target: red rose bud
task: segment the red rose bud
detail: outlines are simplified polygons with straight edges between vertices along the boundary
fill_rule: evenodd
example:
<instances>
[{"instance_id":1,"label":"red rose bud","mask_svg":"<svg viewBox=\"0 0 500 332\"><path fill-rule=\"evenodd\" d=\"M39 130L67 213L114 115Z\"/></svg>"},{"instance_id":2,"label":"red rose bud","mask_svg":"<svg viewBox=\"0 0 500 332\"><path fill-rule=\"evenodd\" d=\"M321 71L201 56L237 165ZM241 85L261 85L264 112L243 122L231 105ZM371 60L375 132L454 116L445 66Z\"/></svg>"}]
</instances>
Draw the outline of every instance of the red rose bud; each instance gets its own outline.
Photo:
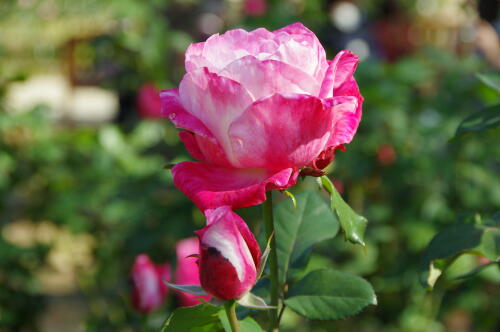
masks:
<instances>
[{"instance_id":1,"label":"red rose bud","mask_svg":"<svg viewBox=\"0 0 500 332\"><path fill-rule=\"evenodd\" d=\"M161 100L159 95L159 91L154 84L150 83L144 83L140 88L137 95L137 108L139 113L141 117L154 119L157 118L161 118Z\"/></svg>"},{"instance_id":2,"label":"red rose bud","mask_svg":"<svg viewBox=\"0 0 500 332\"><path fill-rule=\"evenodd\" d=\"M190 256L199 254L199 245L197 237L192 237L180 241L176 244L177 264L175 275L175 282L179 285L200 285L199 274L199 269L196 257L187 257ZM200 303L200 297L207 301L211 298L207 296L203 297L179 291L175 293L177 294L180 306L192 306Z\"/></svg>"},{"instance_id":3,"label":"red rose bud","mask_svg":"<svg viewBox=\"0 0 500 332\"><path fill-rule=\"evenodd\" d=\"M207 219L207 226L195 232L198 237L200 245L200 255L199 264L201 285L206 292L219 299L226 300L239 298L249 291L255 283L260 264L261 251L255 238L244 221L227 206L223 206L216 209L205 210L205 215Z\"/></svg>"},{"instance_id":4,"label":"red rose bud","mask_svg":"<svg viewBox=\"0 0 500 332\"><path fill-rule=\"evenodd\" d=\"M167 287L165 284L166 281L170 281L170 264L155 265L147 255L142 254L137 256L132 268L131 277L133 283L132 302L133 308L142 313L148 313L162 305L167 294Z\"/></svg>"}]
</instances>

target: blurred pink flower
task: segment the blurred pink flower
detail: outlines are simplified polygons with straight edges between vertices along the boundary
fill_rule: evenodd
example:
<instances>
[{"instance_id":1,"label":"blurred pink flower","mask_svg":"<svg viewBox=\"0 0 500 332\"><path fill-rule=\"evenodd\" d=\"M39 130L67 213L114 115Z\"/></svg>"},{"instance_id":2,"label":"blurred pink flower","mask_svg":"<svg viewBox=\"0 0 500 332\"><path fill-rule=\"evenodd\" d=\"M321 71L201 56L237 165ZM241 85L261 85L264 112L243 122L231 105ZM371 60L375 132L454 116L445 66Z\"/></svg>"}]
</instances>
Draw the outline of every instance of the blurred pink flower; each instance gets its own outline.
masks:
<instances>
[{"instance_id":1,"label":"blurred pink flower","mask_svg":"<svg viewBox=\"0 0 500 332\"><path fill-rule=\"evenodd\" d=\"M140 88L137 95L137 108L139 113L141 117L154 119L155 118L161 118L161 100L159 95L159 91L155 85L151 83L144 83Z\"/></svg>"},{"instance_id":2,"label":"blurred pink flower","mask_svg":"<svg viewBox=\"0 0 500 332\"><path fill-rule=\"evenodd\" d=\"M135 309L142 313L148 313L161 306L163 303L167 294L168 289L165 283L166 281L170 281L170 264L163 264L155 265L146 254L141 254L136 257L134 264L132 268L131 277L133 283L132 300L132 304Z\"/></svg>"},{"instance_id":3,"label":"blurred pink flower","mask_svg":"<svg viewBox=\"0 0 500 332\"><path fill-rule=\"evenodd\" d=\"M244 5L244 10L247 15L252 16L260 16L266 13L267 9L267 1L265 0L245 0Z\"/></svg>"},{"instance_id":4,"label":"blurred pink flower","mask_svg":"<svg viewBox=\"0 0 500 332\"><path fill-rule=\"evenodd\" d=\"M176 244L177 266L175 274L175 283L181 285L200 285L199 276L199 269L196 257L187 257L194 254L199 254L199 243L197 237L192 237L180 241ZM199 300L200 296L189 294L184 292L176 291L179 301L180 306L191 306L199 304L201 301ZM211 299L209 295L204 297L200 297L207 301Z\"/></svg>"},{"instance_id":5,"label":"blurred pink flower","mask_svg":"<svg viewBox=\"0 0 500 332\"><path fill-rule=\"evenodd\" d=\"M215 297L222 300L237 299L252 289L255 283L260 265L261 251L254 236L244 221L227 206L223 206L213 210L206 210L207 226L195 232L198 237L200 245L200 255L199 264L201 285L206 292Z\"/></svg>"},{"instance_id":6,"label":"blurred pink flower","mask_svg":"<svg viewBox=\"0 0 500 332\"><path fill-rule=\"evenodd\" d=\"M200 162L181 162L172 168L174 184L192 200L202 211L227 205L234 209L256 205L264 202L266 190L287 188L295 184L299 173L316 176L323 175L322 169L332 162L335 149L342 147L353 139L361 118L363 99L353 76L359 57L347 50L340 51L332 61L327 60L324 49L314 34L299 22L271 32L262 28L249 32L239 29L211 36L207 41L190 45L185 54L186 73L178 89L161 91L163 113L178 127L186 129L179 134L189 153Z\"/></svg>"},{"instance_id":7,"label":"blurred pink flower","mask_svg":"<svg viewBox=\"0 0 500 332\"><path fill-rule=\"evenodd\" d=\"M377 151L377 158L380 164L387 166L393 164L396 160L396 152L394 148L391 144L390 144L385 143L380 145Z\"/></svg>"}]
</instances>

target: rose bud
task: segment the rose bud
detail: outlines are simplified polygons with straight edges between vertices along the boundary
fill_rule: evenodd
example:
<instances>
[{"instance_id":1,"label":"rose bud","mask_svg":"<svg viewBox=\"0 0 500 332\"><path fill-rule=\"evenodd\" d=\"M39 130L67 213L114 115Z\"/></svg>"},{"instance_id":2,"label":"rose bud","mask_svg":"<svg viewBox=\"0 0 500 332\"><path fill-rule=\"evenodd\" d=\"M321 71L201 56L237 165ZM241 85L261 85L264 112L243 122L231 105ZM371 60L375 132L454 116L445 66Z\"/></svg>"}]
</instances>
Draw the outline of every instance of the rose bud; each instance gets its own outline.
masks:
<instances>
[{"instance_id":1,"label":"rose bud","mask_svg":"<svg viewBox=\"0 0 500 332\"><path fill-rule=\"evenodd\" d=\"M161 100L159 95L159 91L155 85L151 83L144 83L140 88L137 95L137 108L140 116L144 118L151 118L149 119L161 118Z\"/></svg>"},{"instance_id":2,"label":"rose bud","mask_svg":"<svg viewBox=\"0 0 500 332\"><path fill-rule=\"evenodd\" d=\"M244 8L244 12L249 16L261 16L266 13L267 9L267 1L265 0L245 0L243 8Z\"/></svg>"},{"instance_id":3,"label":"rose bud","mask_svg":"<svg viewBox=\"0 0 500 332\"><path fill-rule=\"evenodd\" d=\"M328 60L324 49L314 33L299 22L274 31L261 28L251 31L237 29L211 36L204 42L191 44L186 51L185 58L186 73L177 89L161 91L162 113L178 127L184 129L179 135L189 153L197 160L178 163L172 169L174 184L202 210L211 209L226 205L235 209L261 204L266 198L266 190L285 189L295 184L299 174L317 176L325 175L323 169L333 161L336 150L344 148L354 137L361 119L363 100L354 76L359 57L347 50L340 51L332 60Z\"/></svg>"},{"instance_id":4,"label":"rose bud","mask_svg":"<svg viewBox=\"0 0 500 332\"><path fill-rule=\"evenodd\" d=\"M177 265L175 275L175 282L179 285L200 285L199 274L199 269L196 257L187 257L190 256L199 254L199 243L197 237L192 237L179 241L176 245ZM177 294L180 306L192 306L200 303L200 297L207 301L211 298L208 296L203 297L179 291L175 293Z\"/></svg>"},{"instance_id":5,"label":"rose bud","mask_svg":"<svg viewBox=\"0 0 500 332\"><path fill-rule=\"evenodd\" d=\"M227 206L205 211L207 226L195 232L198 237L200 245L200 255L199 262L201 286L209 294L221 300L238 299L251 290L255 283L260 264L261 251L255 238L244 221Z\"/></svg>"},{"instance_id":6,"label":"rose bud","mask_svg":"<svg viewBox=\"0 0 500 332\"><path fill-rule=\"evenodd\" d=\"M167 294L168 289L165 282L170 280L170 264L163 264L155 265L146 254L141 254L136 257L131 273L131 278L133 283L132 302L134 309L142 313L148 313L161 306L163 303Z\"/></svg>"}]
</instances>

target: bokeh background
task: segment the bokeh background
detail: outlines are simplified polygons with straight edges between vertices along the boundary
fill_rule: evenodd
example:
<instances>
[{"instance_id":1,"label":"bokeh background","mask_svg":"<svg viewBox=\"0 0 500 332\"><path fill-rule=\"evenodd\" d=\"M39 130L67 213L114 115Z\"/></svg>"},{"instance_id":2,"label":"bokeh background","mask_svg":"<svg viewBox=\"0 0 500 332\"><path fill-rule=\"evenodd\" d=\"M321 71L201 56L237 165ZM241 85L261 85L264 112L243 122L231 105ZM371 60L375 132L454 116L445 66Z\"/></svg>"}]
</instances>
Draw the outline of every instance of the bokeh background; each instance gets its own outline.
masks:
<instances>
[{"instance_id":1,"label":"bokeh background","mask_svg":"<svg viewBox=\"0 0 500 332\"><path fill-rule=\"evenodd\" d=\"M130 304L129 270L136 255L147 252L156 262L175 262L175 242L203 226L203 215L173 186L170 173L163 166L189 158L172 125L158 116L157 90L176 87L184 74L183 55L188 44L206 39L209 35L235 27L275 29L300 20L318 35L331 59L343 47L356 52L362 60L355 75L365 98L363 119L357 135L346 151L338 153L330 176L351 206L369 219L365 249L337 238L317 247L310 266L328 266L361 275L373 283L379 302L355 317L333 322L308 322L287 309L283 319L283 331L500 331L500 269L493 265L468 281L443 281L433 293L426 292L418 282L419 256L435 233L471 213L492 214L500 208L500 133L498 128L455 137L456 129L464 118L499 100L497 92L478 81L476 74L500 70L500 3L495 0L354 0L350 1L314 0L1 0L0 5L0 331L155 331L178 303L171 295L164 306L147 317L134 312ZM450 272L469 269L481 264L475 256L467 256L455 263ZM258 233L259 207L239 211Z\"/></svg>"}]
</instances>

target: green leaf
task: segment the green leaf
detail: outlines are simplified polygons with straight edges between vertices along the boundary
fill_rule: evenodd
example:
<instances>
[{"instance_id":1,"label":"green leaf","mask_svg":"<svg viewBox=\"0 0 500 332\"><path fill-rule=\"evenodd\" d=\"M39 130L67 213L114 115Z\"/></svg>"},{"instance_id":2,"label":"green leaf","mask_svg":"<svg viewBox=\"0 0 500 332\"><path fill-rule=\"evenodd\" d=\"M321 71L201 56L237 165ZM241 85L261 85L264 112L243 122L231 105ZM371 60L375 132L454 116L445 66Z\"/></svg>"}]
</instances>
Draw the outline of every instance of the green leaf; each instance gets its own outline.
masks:
<instances>
[{"instance_id":1,"label":"green leaf","mask_svg":"<svg viewBox=\"0 0 500 332\"><path fill-rule=\"evenodd\" d=\"M160 122L150 121L141 121L135 128L129 137L129 144L137 149L143 149L148 148L162 141L164 134L164 130L163 126Z\"/></svg>"},{"instance_id":2,"label":"green leaf","mask_svg":"<svg viewBox=\"0 0 500 332\"><path fill-rule=\"evenodd\" d=\"M276 206L275 215L275 232L277 247L277 252L281 282L286 282L290 269L305 266L312 248L316 243L324 240L333 238L338 232L339 226L336 218L318 192L312 191L304 191L296 196L297 202L296 209L289 200L284 201Z\"/></svg>"},{"instance_id":3,"label":"green leaf","mask_svg":"<svg viewBox=\"0 0 500 332\"><path fill-rule=\"evenodd\" d=\"M496 72L492 72L490 73L485 73L479 74L481 73L476 74L476 75L480 81L481 81L488 86L493 89L500 93L500 73Z\"/></svg>"},{"instance_id":4,"label":"green leaf","mask_svg":"<svg viewBox=\"0 0 500 332\"><path fill-rule=\"evenodd\" d=\"M456 136L461 135L467 133L476 132L480 132L491 128L500 127L500 104L496 104L488 107L471 115L461 122L456 131Z\"/></svg>"},{"instance_id":5,"label":"green leaf","mask_svg":"<svg viewBox=\"0 0 500 332\"><path fill-rule=\"evenodd\" d=\"M466 279L476 275L484 269L489 267L495 264L498 264L498 262L488 262L488 263L481 265L464 274L458 276L454 278L455 280Z\"/></svg>"},{"instance_id":6,"label":"green leaf","mask_svg":"<svg viewBox=\"0 0 500 332\"><path fill-rule=\"evenodd\" d=\"M262 329L259 325L254 319L250 317L246 317L245 319L239 321L240 325L240 332L260 332L264 331ZM232 332L227 315L225 311L221 311L220 313L219 311L219 318L221 322L225 332Z\"/></svg>"},{"instance_id":7,"label":"green leaf","mask_svg":"<svg viewBox=\"0 0 500 332\"><path fill-rule=\"evenodd\" d=\"M364 236L367 224L367 219L359 215L346 203L338 192L333 184L327 176L321 176L321 184L330 195L331 199L331 209L336 213L346 239L350 242L356 244L365 245L364 240Z\"/></svg>"},{"instance_id":8,"label":"green leaf","mask_svg":"<svg viewBox=\"0 0 500 332\"><path fill-rule=\"evenodd\" d=\"M496 261L500 256L500 228L496 227L468 224L455 224L439 232L429 243L422 256L420 267L420 281L425 288L432 289L438 279L454 260L462 254L470 253L487 257L490 261Z\"/></svg>"},{"instance_id":9,"label":"green leaf","mask_svg":"<svg viewBox=\"0 0 500 332\"><path fill-rule=\"evenodd\" d=\"M204 296L208 295L204 289L199 285L181 285L173 284L166 282L166 285L171 288L194 295L203 296Z\"/></svg>"},{"instance_id":10,"label":"green leaf","mask_svg":"<svg viewBox=\"0 0 500 332\"><path fill-rule=\"evenodd\" d=\"M174 311L167 320L161 330L161 332L194 332L206 326L219 324L218 312L223 311L223 308L206 303L195 306L178 308Z\"/></svg>"},{"instance_id":11,"label":"green leaf","mask_svg":"<svg viewBox=\"0 0 500 332\"><path fill-rule=\"evenodd\" d=\"M285 301L286 305L301 315L311 319L326 320L340 319L357 313L369 304L377 304L376 296L372 287L366 280L357 276L329 269L312 271L291 288Z\"/></svg>"},{"instance_id":12,"label":"green leaf","mask_svg":"<svg viewBox=\"0 0 500 332\"><path fill-rule=\"evenodd\" d=\"M481 239L481 245L480 252L487 258L492 261L497 261L500 257L500 227L485 227Z\"/></svg>"}]
</instances>

